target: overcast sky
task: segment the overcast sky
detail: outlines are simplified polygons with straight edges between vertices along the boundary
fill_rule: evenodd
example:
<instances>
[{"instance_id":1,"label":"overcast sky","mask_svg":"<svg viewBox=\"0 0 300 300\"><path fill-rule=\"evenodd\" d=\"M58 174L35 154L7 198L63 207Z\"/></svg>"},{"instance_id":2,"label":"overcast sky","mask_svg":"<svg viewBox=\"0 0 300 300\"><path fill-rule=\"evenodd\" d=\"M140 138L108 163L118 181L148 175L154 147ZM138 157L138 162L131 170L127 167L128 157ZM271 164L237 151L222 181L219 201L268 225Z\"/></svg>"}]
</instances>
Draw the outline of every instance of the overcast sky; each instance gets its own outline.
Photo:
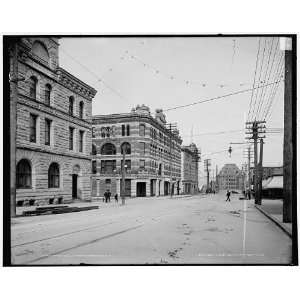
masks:
<instances>
[{"instance_id":1,"label":"overcast sky","mask_svg":"<svg viewBox=\"0 0 300 300\"><path fill-rule=\"evenodd\" d=\"M152 113L158 108L166 109L234 92L252 87L255 69L259 37L227 37L219 38L215 37L173 38L127 38L60 38L60 66L90 85L98 91L93 101L93 114L105 114L130 112L131 108L139 104L144 104L150 107ZM208 155L204 154L228 149L230 142L244 142L244 119L248 112L252 92L248 92L218 100L166 112L167 122L177 122L184 144L188 144L192 141L200 148L203 155L200 165L200 175L204 176L203 169L203 160L209 157L212 161L212 168L218 165L219 171L225 163L235 163L240 167L245 160L241 145L232 145L233 151L230 159L227 152ZM264 151L264 165L281 165L283 158L283 135L277 134L267 135ZM279 88L271 108L271 114L266 127L283 127L283 84L279 83ZM267 49L271 49L272 38L266 39L265 66L267 66ZM279 51L274 60L273 72L280 56ZM215 133L223 131L235 131L222 134L204 135L211 132ZM263 112L268 98L267 93L262 106ZM264 40L262 39L260 57L263 53ZM256 110L258 106L251 105ZM276 38L273 43L275 49ZM96 79L102 79L104 83Z\"/></svg>"}]
</instances>

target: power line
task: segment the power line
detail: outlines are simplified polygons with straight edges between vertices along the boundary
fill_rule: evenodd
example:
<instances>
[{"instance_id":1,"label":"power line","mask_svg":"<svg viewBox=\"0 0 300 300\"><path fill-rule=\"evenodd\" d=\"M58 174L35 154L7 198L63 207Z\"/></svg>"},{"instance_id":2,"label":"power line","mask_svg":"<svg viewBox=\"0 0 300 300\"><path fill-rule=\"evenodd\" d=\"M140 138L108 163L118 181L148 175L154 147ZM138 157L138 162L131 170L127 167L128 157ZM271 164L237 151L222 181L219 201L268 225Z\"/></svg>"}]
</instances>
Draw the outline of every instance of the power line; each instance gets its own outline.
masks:
<instances>
[{"instance_id":1,"label":"power line","mask_svg":"<svg viewBox=\"0 0 300 300\"><path fill-rule=\"evenodd\" d=\"M199 104L212 101L217 100L228 97L244 93L252 91L253 89L255 90L268 86L276 84L278 82L273 82L266 85L258 86L254 88L247 89L238 91L223 95L211 98L204 100L202 100L188 104L184 105L176 106L171 108L163 109L164 112L174 110L181 108L187 107Z\"/></svg>"},{"instance_id":2,"label":"power line","mask_svg":"<svg viewBox=\"0 0 300 300\"><path fill-rule=\"evenodd\" d=\"M276 44L273 57L271 65L271 68L268 76L267 83L269 83L270 77L272 73L274 63L275 59L277 53L279 53L277 49L278 49L279 39L278 37L277 42L277 44ZM267 87L265 90L264 88L263 99L264 100L266 95L266 91L269 89ZM261 117L262 120L263 116L263 114ZM261 108L262 110L262 107ZM258 117L259 119L259 116Z\"/></svg>"},{"instance_id":3,"label":"power line","mask_svg":"<svg viewBox=\"0 0 300 300\"><path fill-rule=\"evenodd\" d=\"M274 72L273 80L278 81L280 79L281 67L282 62L283 54L281 54L280 59L278 61L275 73ZM269 109L270 105L270 100L274 90L275 86L274 84L270 90L266 103L262 116L265 118L266 118L266 114Z\"/></svg>"},{"instance_id":4,"label":"power line","mask_svg":"<svg viewBox=\"0 0 300 300\"><path fill-rule=\"evenodd\" d=\"M279 84L278 82L275 86L274 84L273 93L270 93L270 96L269 105L266 111L265 115L265 119L267 118L271 108L276 94L279 86ZM284 65L284 59L283 62L279 72L278 75L277 79L279 80L283 75Z\"/></svg>"},{"instance_id":5,"label":"power line","mask_svg":"<svg viewBox=\"0 0 300 300\"><path fill-rule=\"evenodd\" d=\"M258 82L260 83L261 78L261 74L264 61L264 57L266 45L267 38L266 40L265 38L264 43L264 47L263 51L261 64L259 73L259 77ZM253 105L252 116L254 116L250 119L253 119L255 117L254 113L256 105L257 99L258 91L256 91L255 96L254 107Z\"/></svg>"},{"instance_id":6,"label":"power line","mask_svg":"<svg viewBox=\"0 0 300 300\"><path fill-rule=\"evenodd\" d=\"M258 61L260 49L260 46L261 38L259 38L258 49L256 59L255 70L254 74L254 78L252 88L251 98L249 106L249 110L248 112L247 119L249 120L250 113L252 105L253 97L254 88L256 81L256 76Z\"/></svg>"},{"instance_id":7,"label":"power line","mask_svg":"<svg viewBox=\"0 0 300 300\"><path fill-rule=\"evenodd\" d=\"M101 83L111 91L117 95L119 97L124 100L128 101L127 99L116 90L109 85L93 71L91 70L90 69L75 58L64 50L65 49L61 48L59 49L66 54L69 57L83 68L94 77L98 80L96 81Z\"/></svg>"},{"instance_id":8,"label":"power line","mask_svg":"<svg viewBox=\"0 0 300 300\"><path fill-rule=\"evenodd\" d=\"M263 78L263 82L266 83L267 74L269 69L269 65L272 52L273 48L274 38L273 36L271 43L271 47L270 45L269 50L267 64L266 70ZM258 118L259 120L259 116L260 112L263 102L264 98L263 96L264 92L267 88L268 87L261 89L260 98L256 113L257 120Z\"/></svg>"}]
</instances>

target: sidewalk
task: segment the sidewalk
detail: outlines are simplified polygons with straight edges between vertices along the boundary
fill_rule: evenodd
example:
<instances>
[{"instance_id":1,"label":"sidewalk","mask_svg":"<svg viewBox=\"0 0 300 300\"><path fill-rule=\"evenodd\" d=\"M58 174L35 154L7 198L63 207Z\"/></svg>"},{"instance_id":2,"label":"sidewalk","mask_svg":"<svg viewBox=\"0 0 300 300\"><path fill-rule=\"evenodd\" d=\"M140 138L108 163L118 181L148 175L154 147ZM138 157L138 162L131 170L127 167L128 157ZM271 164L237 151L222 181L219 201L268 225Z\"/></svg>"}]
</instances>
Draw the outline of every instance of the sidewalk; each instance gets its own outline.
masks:
<instances>
[{"instance_id":1,"label":"sidewalk","mask_svg":"<svg viewBox=\"0 0 300 300\"><path fill-rule=\"evenodd\" d=\"M60 204L46 205L43 207L61 206L78 207L85 207L98 205L100 209L101 208L110 207L117 205L119 205L122 203L122 199L120 197L118 203L115 202L114 198L111 198L111 202L107 203L103 202L102 200L96 201L83 201L64 204ZM148 200L150 201L155 199L156 200L171 199L170 195L166 196L139 197L126 197L125 200L127 202L129 201L131 203L138 201L144 200ZM23 212L26 211L34 210L38 207L42 207L44 206L38 206L34 205L36 206L26 206L18 207L16 208L16 212L17 216L23 216ZM172 199L175 199L191 197L194 195L188 194L176 195L172 196Z\"/></svg>"},{"instance_id":2,"label":"sidewalk","mask_svg":"<svg viewBox=\"0 0 300 300\"><path fill-rule=\"evenodd\" d=\"M283 223L283 217L282 213L283 207L283 200L279 199L262 199L262 204L260 205L255 205L256 208L270 219L278 226L287 234L291 237L292 237L292 223Z\"/></svg>"}]
</instances>

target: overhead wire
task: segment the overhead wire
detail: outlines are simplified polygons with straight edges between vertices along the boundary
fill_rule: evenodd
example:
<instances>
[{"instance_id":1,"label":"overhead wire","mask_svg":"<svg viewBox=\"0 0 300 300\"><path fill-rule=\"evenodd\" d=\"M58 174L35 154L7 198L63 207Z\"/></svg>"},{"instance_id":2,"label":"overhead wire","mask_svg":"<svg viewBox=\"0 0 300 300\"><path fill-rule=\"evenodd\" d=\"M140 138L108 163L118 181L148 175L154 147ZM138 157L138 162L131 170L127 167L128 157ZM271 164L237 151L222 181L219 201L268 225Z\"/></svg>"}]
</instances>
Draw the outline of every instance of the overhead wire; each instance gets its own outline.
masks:
<instances>
[{"instance_id":1,"label":"overhead wire","mask_svg":"<svg viewBox=\"0 0 300 300\"><path fill-rule=\"evenodd\" d=\"M261 77L262 69L264 64L264 60L266 44L267 39L264 39L264 45L262 57L260 66L259 77L258 82L261 83ZM258 92L259 91L256 91L255 96L255 98L253 107L252 114L250 119L255 119L255 113L254 115L257 100Z\"/></svg>"},{"instance_id":2,"label":"overhead wire","mask_svg":"<svg viewBox=\"0 0 300 300\"><path fill-rule=\"evenodd\" d=\"M259 38L258 47L256 58L255 69L253 82L252 89L251 97L250 101L248 115L247 114L247 119L249 122L250 113L252 106L253 97L255 82L256 84L256 77L258 62L259 57L260 47L261 38Z\"/></svg>"},{"instance_id":3,"label":"overhead wire","mask_svg":"<svg viewBox=\"0 0 300 300\"><path fill-rule=\"evenodd\" d=\"M162 110L165 112L187 107L196 105L200 104L217 100L228 97L244 93L252 91L253 89L255 90L268 86L276 84L278 82L273 82L266 85L258 86L254 88L251 88L234 92L223 95L210 98L204 100L200 100L195 102L183 105L176 106L164 109Z\"/></svg>"},{"instance_id":4,"label":"overhead wire","mask_svg":"<svg viewBox=\"0 0 300 300\"><path fill-rule=\"evenodd\" d=\"M263 82L266 83L266 80L269 69L271 55L272 53L274 40L274 36L271 41L271 46L269 46L269 50L268 55L267 64L264 76L263 77ZM263 98L264 91L269 87L267 87L260 90L260 97L258 105L256 112L256 116L259 121L259 119L260 111L262 106L264 102L264 96Z\"/></svg>"}]
</instances>

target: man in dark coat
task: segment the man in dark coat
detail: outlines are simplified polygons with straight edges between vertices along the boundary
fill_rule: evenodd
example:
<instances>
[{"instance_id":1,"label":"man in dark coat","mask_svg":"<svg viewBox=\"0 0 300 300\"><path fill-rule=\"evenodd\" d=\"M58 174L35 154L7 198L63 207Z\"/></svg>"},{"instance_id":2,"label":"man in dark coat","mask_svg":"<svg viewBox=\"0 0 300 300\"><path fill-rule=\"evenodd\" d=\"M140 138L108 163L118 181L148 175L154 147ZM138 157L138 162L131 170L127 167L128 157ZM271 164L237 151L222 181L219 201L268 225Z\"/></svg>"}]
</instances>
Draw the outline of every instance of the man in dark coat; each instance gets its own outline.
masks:
<instances>
[{"instance_id":1,"label":"man in dark coat","mask_svg":"<svg viewBox=\"0 0 300 300\"><path fill-rule=\"evenodd\" d=\"M226 195L227 197L226 202L229 201L230 203L230 194L231 194L229 190L228 189Z\"/></svg>"}]
</instances>

